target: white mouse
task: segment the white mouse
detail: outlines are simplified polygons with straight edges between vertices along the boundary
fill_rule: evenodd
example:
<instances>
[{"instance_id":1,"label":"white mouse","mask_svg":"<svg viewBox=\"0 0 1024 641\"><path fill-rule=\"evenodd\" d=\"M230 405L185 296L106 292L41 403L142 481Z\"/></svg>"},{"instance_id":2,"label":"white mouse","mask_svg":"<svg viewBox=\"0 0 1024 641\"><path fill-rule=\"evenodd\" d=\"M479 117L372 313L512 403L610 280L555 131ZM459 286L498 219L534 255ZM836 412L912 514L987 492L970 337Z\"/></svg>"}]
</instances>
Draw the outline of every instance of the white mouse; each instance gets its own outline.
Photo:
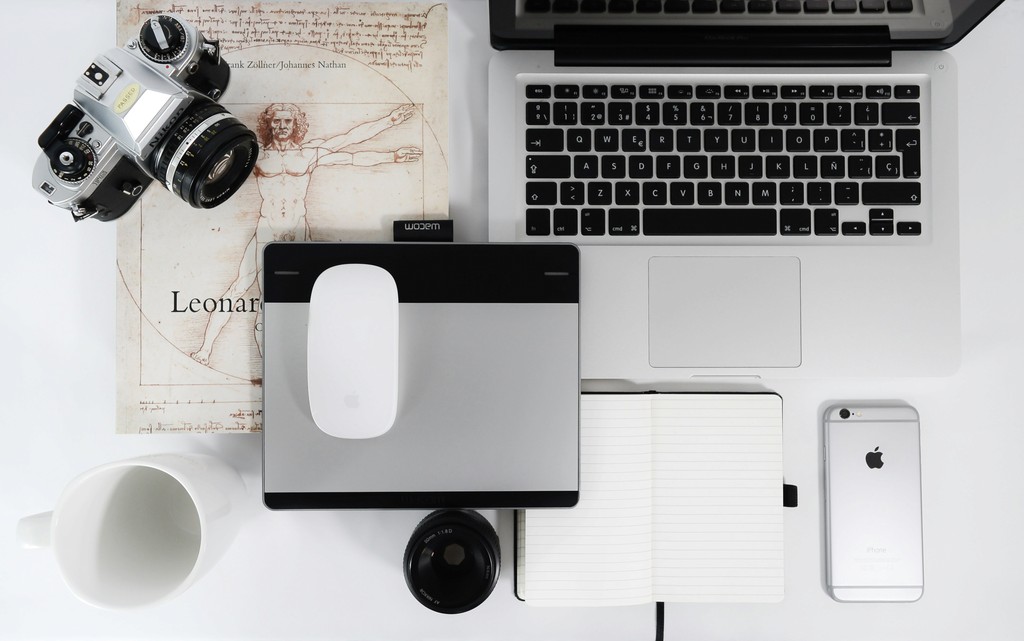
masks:
<instances>
[{"instance_id":1,"label":"white mouse","mask_svg":"<svg viewBox=\"0 0 1024 641\"><path fill-rule=\"evenodd\" d=\"M309 404L314 422L326 434L340 438L365 439L380 436L391 428L396 417L398 401L398 301L397 286L391 274L381 267L364 264L345 264L331 267L320 274L314 283L310 297L307 346L307 380Z\"/></svg>"}]
</instances>

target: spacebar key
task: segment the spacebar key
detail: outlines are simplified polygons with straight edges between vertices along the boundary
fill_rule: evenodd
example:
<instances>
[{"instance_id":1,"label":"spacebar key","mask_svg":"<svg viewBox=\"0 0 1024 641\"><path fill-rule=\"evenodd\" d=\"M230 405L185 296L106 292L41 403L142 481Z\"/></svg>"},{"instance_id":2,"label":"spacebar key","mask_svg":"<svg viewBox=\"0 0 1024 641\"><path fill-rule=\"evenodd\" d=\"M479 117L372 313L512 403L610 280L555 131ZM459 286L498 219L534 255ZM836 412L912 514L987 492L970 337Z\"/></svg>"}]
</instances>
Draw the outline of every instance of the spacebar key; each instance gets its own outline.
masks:
<instances>
[{"instance_id":1,"label":"spacebar key","mask_svg":"<svg viewBox=\"0 0 1024 641\"><path fill-rule=\"evenodd\" d=\"M777 235L777 215L775 209L757 209L670 208L660 208L643 210L643 234L650 236L722 235Z\"/></svg>"}]
</instances>

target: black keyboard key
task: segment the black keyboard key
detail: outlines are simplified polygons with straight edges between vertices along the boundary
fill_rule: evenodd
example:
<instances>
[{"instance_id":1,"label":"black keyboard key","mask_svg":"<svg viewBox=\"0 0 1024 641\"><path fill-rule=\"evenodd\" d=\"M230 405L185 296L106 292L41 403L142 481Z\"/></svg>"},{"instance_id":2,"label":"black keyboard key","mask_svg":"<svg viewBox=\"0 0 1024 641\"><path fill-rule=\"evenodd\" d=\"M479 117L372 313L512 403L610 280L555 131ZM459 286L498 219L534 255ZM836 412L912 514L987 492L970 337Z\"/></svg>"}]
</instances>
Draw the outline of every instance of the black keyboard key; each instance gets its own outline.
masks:
<instances>
[{"instance_id":1,"label":"black keyboard key","mask_svg":"<svg viewBox=\"0 0 1024 641\"><path fill-rule=\"evenodd\" d=\"M580 227L582 235L588 236L605 235L605 211L601 209L586 208L581 210L580 215Z\"/></svg>"},{"instance_id":2,"label":"black keyboard key","mask_svg":"<svg viewBox=\"0 0 1024 641\"><path fill-rule=\"evenodd\" d=\"M668 129L652 129L649 133L649 138L648 147L650 151L662 153L673 151L674 145L674 134L672 130Z\"/></svg>"},{"instance_id":3,"label":"black keyboard key","mask_svg":"<svg viewBox=\"0 0 1024 641\"><path fill-rule=\"evenodd\" d=\"M721 86L713 85L700 85L696 87L695 98L703 100L721 99Z\"/></svg>"},{"instance_id":4,"label":"black keyboard key","mask_svg":"<svg viewBox=\"0 0 1024 641\"><path fill-rule=\"evenodd\" d=\"M551 8L551 4L550 0L526 0L524 8L526 12L533 13L544 13L549 12Z\"/></svg>"},{"instance_id":5,"label":"black keyboard key","mask_svg":"<svg viewBox=\"0 0 1024 641\"><path fill-rule=\"evenodd\" d=\"M637 0L636 7L637 13L661 13L661 0Z\"/></svg>"},{"instance_id":6,"label":"black keyboard key","mask_svg":"<svg viewBox=\"0 0 1024 641\"><path fill-rule=\"evenodd\" d=\"M800 124L803 126L818 126L824 124L824 104L819 102L807 102L799 104L799 110Z\"/></svg>"},{"instance_id":7,"label":"black keyboard key","mask_svg":"<svg viewBox=\"0 0 1024 641\"><path fill-rule=\"evenodd\" d=\"M783 205L800 205L804 204L804 184L796 182L784 182L779 185L779 202Z\"/></svg>"},{"instance_id":8,"label":"black keyboard key","mask_svg":"<svg viewBox=\"0 0 1024 641\"><path fill-rule=\"evenodd\" d=\"M793 177L800 179L813 179L818 177L818 157L809 155L797 155L792 158L793 168Z\"/></svg>"},{"instance_id":9,"label":"black keyboard key","mask_svg":"<svg viewBox=\"0 0 1024 641\"><path fill-rule=\"evenodd\" d=\"M526 88L526 98L533 100L541 100L551 98L551 87L547 85L528 85Z\"/></svg>"},{"instance_id":10,"label":"black keyboard key","mask_svg":"<svg viewBox=\"0 0 1024 641\"><path fill-rule=\"evenodd\" d=\"M567 131L567 150L577 152L587 152L591 151L591 130L587 129L571 129Z\"/></svg>"},{"instance_id":11,"label":"black keyboard key","mask_svg":"<svg viewBox=\"0 0 1024 641\"><path fill-rule=\"evenodd\" d=\"M725 204L733 206L744 206L750 204L749 184L745 182L727 182L724 186L724 190Z\"/></svg>"},{"instance_id":12,"label":"black keyboard key","mask_svg":"<svg viewBox=\"0 0 1024 641\"><path fill-rule=\"evenodd\" d=\"M529 102L526 106L526 124L531 125L548 125L551 121L551 114L550 103L544 102Z\"/></svg>"},{"instance_id":13,"label":"black keyboard key","mask_svg":"<svg viewBox=\"0 0 1024 641\"><path fill-rule=\"evenodd\" d=\"M564 135L562 130L558 129L526 129L526 151L531 152L560 152L564 150Z\"/></svg>"},{"instance_id":14,"label":"black keyboard key","mask_svg":"<svg viewBox=\"0 0 1024 641\"><path fill-rule=\"evenodd\" d=\"M839 214L837 209L827 208L823 209L814 209L814 231L815 235L826 236L836 236L839 232Z\"/></svg>"},{"instance_id":15,"label":"black keyboard key","mask_svg":"<svg viewBox=\"0 0 1024 641\"><path fill-rule=\"evenodd\" d=\"M578 85L566 85L556 85L554 89L554 96L558 99L577 99L580 95L580 89Z\"/></svg>"},{"instance_id":16,"label":"black keyboard key","mask_svg":"<svg viewBox=\"0 0 1024 641\"><path fill-rule=\"evenodd\" d=\"M778 126L790 126L797 124L797 103L793 102L778 102L772 104L772 124Z\"/></svg>"},{"instance_id":17,"label":"black keyboard key","mask_svg":"<svg viewBox=\"0 0 1024 641\"><path fill-rule=\"evenodd\" d=\"M667 195L668 191L666 183L661 182L648 181L643 183L642 188L642 201L645 206L655 206L667 204Z\"/></svg>"},{"instance_id":18,"label":"black keyboard key","mask_svg":"<svg viewBox=\"0 0 1024 641\"><path fill-rule=\"evenodd\" d=\"M664 87L659 85L644 85L640 87L639 98L643 100L659 100L664 98L665 92Z\"/></svg>"},{"instance_id":19,"label":"black keyboard key","mask_svg":"<svg viewBox=\"0 0 1024 641\"><path fill-rule=\"evenodd\" d=\"M779 152L783 151L784 139L783 131L776 129L767 129L758 131L758 149L762 152Z\"/></svg>"},{"instance_id":20,"label":"black keyboard key","mask_svg":"<svg viewBox=\"0 0 1024 641\"><path fill-rule=\"evenodd\" d=\"M710 102L694 102L690 104L690 124L700 126L709 126L715 124L715 112L714 103Z\"/></svg>"},{"instance_id":21,"label":"black keyboard key","mask_svg":"<svg viewBox=\"0 0 1024 641\"><path fill-rule=\"evenodd\" d=\"M683 174L686 178L691 179L707 178L709 173L709 162L707 156L688 155L683 157Z\"/></svg>"},{"instance_id":22,"label":"black keyboard key","mask_svg":"<svg viewBox=\"0 0 1024 641\"><path fill-rule=\"evenodd\" d=\"M859 185L855 182L837 182L834 186L834 203L837 205L855 205L859 204Z\"/></svg>"},{"instance_id":23,"label":"black keyboard key","mask_svg":"<svg viewBox=\"0 0 1024 641\"><path fill-rule=\"evenodd\" d=\"M888 0L887 5L888 11L892 13L898 13L911 12L913 9L913 0Z\"/></svg>"},{"instance_id":24,"label":"black keyboard key","mask_svg":"<svg viewBox=\"0 0 1024 641\"><path fill-rule=\"evenodd\" d=\"M861 99L863 96L863 86L851 85L842 85L838 87L837 97L841 99Z\"/></svg>"},{"instance_id":25,"label":"black keyboard key","mask_svg":"<svg viewBox=\"0 0 1024 641\"><path fill-rule=\"evenodd\" d=\"M600 162L598 156L594 155L578 155L573 158L573 177L580 179L591 179L599 177Z\"/></svg>"},{"instance_id":26,"label":"black keyboard key","mask_svg":"<svg viewBox=\"0 0 1024 641\"><path fill-rule=\"evenodd\" d=\"M871 156L863 155L851 155L848 160L848 173L850 178L871 178L873 174L873 164Z\"/></svg>"},{"instance_id":27,"label":"black keyboard key","mask_svg":"<svg viewBox=\"0 0 1024 641\"><path fill-rule=\"evenodd\" d=\"M545 236L549 235L551 230L550 213L549 209L536 208L526 209L526 234L532 236Z\"/></svg>"},{"instance_id":28,"label":"black keyboard key","mask_svg":"<svg viewBox=\"0 0 1024 641\"><path fill-rule=\"evenodd\" d=\"M736 100L743 100L749 98L749 87L744 85L727 85L724 90L724 95L727 99Z\"/></svg>"},{"instance_id":29,"label":"black keyboard key","mask_svg":"<svg viewBox=\"0 0 1024 641\"><path fill-rule=\"evenodd\" d=\"M801 11L802 7L800 0L776 0L776 11L779 13L798 13Z\"/></svg>"},{"instance_id":30,"label":"black keyboard key","mask_svg":"<svg viewBox=\"0 0 1024 641\"><path fill-rule=\"evenodd\" d=\"M831 184L826 182L809 182L807 185L807 194L806 199L808 205L828 205L832 204L831 191Z\"/></svg>"},{"instance_id":31,"label":"black keyboard key","mask_svg":"<svg viewBox=\"0 0 1024 641\"><path fill-rule=\"evenodd\" d=\"M587 200L589 205L610 205L613 201L613 187L611 182L593 181L587 184Z\"/></svg>"},{"instance_id":32,"label":"black keyboard key","mask_svg":"<svg viewBox=\"0 0 1024 641\"><path fill-rule=\"evenodd\" d=\"M919 182L879 181L881 182L865 182L862 186L862 193L863 203L867 205L918 205L921 201L921 186Z\"/></svg>"},{"instance_id":33,"label":"black keyboard key","mask_svg":"<svg viewBox=\"0 0 1024 641\"><path fill-rule=\"evenodd\" d=\"M809 95L811 99L820 100L825 100L835 98L835 87L828 85L815 85L810 87ZM827 9L827 1L826 3L826 11Z\"/></svg>"},{"instance_id":34,"label":"black keyboard key","mask_svg":"<svg viewBox=\"0 0 1024 641\"><path fill-rule=\"evenodd\" d=\"M777 190L777 184L773 182L756 182L752 184L752 201L754 205L776 205L778 201Z\"/></svg>"},{"instance_id":35,"label":"black keyboard key","mask_svg":"<svg viewBox=\"0 0 1024 641\"><path fill-rule=\"evenodd\" d=\"M887 99L891 97L891 87L884 85L870 85L866 88L866 92L865 96L870 99Z\"/></svg>"},{"instance_id":36,"label":"black keyboard key","mask_svg":"<svg viewBox=\"0 0 1024 641\"><path fill-rule=\"evenodd\" d=\"M672 100L688 100L693 98L693 89L692 85L669 85L667 91L668 98Z\"/></svg>"},{"instance_id":37,"label":"black keyboard key","mask_svg":"<svg viewBox=\"0 0 1024 641\"><path fill-rule=\"evenodd\" d=\"M821 177L827 179L837 179L845 177L845 157L836 155L824 155L820 157L821 173Z\"/></svg>"},{"instance_id":38,"label":"black keyboard key","mask_svg":"<svg viewBox=\"0 0 1024 641\"><path fill-rule=\"evenodd\" d=\"M772 13L774 9L774 4L773 0L750 0L747 7L749 12L759 14Z\"/></svg>"},{"instance_id":39,"label":"black keyboard key","mask_svg":"<svg viewBox=\"0 0 1024 641\"><path fill-rule=\"evenodd\" d=\"M634 122L639 125L643 125L656 126L660 124L660 109L657 103L646 102L636 103L635 117Z\"/></svg>"},{"instance_id":40,"label":"black keyboard key","mask_svg":"<svg viewBox=\"0 0 1024 641\"><path fill-rule=\"evenodd\" d=\"M631 100L636 98L636 85L613 85L611 89L611 98L619 100Z\"/></svg>"},{"instance_id":41,"label":"black keyboard key","mask_svg":"<svg viewBox=\"0 0 1024 641\"><path fill-rule=\"evenodd\" d=\"M894 230L893 221L877 220L871 220L869 223L869 233L874 236L877 235L893 235Z\"/></svg>"},{"instance_id":42,"label":"black keyboard key","mask_svg":"<svg viewBox=\"0 0 1024 641\"><path fill-rule=\"evenodd\" d=\"M833 0L832 5L832 10L836 13L844 13L855 12L857 8L857 0Z\"/></svg>"},{"instance_id":43,"label":"black keyboard key","mask_svg":"<svg viewBox=\"0 0 1024 641\"><path fill-rule=\"evenodd\" d=\"M636 209L610 209L608 212L608 231L609 235L639 235L640 230L639 211Z\"/></svg>"},{"instance_id":44,"label":"black keyboard key","mask_svg":"<svg viewBox=\"0 0 1024 641\"><path fill-rule=\"evenodd\" d=\"M633 0L609 0L608 11L611 13L632 13L634 10L634 5Z\"/></svg>"},{"instance_id":45,"label":"black keyboard key","mask_svg":"<svg viewBox=\"0 0 1024 641\"><path fill-rule=\"evenodd\" d=\"M692 0L691 6L693 13L715 13L718 8L718 0Z\"/></svg>"},{"instance_id":46,"label":"black keyboard key","mask_svg":"<svg viewBox=\"0 0 1024 641\"><path fill-rule=\"evenodd\" d=\"M896 150L902 154L903 166L903 175L907 178L917 178L921 177L921 162L920 139L920 132L915 129L900 129L896 131Z\"/></svg>"},{"instance_id":47,"label":"black keyboard key","mask_svg":"<svg viewBox=\"0 0 1024 641\"><path fill-rule=\"evenodd\" d=\"M756 138L755 131L751 129L735 129L731 131L731 151L739 153L750 152L756 151Z\"/></svg>"},{"instance_id":48,"label":"black keyboard key","mask_svg":"<svg viewBox=\"0 0 1024 641\"><path fill-rule=\"evenodd\" d=\"M601 157L601 166L602 164L601 174L602 178L612 179L625 178L626 174L626 161L624 156L616 155L606 155Z\"/></svg>"},{"instance_id":49,"label":"black keyboard key","mask_svg":"<svg viewBox=\"0 0 1024 641\"><path fill-rule=\"evenodd\" d=\"M818 129L813 131L813 147L815 152L831 152L838 151L839 139L839 132L834 129Z\"/></svg>"},{"instance_id":50,"label":"black keyboard key","mask_svg":"<svg viewBox=\"0 0 1024 641\"><path fill-rule=\"evenodd\" d=\"M717 108L717 121L719 125L728 126L735 126L742 123L742 115L743 111L741 102L719 102Z\"/></svg>"},{"instance_id":51,"label":"black keyboard key","mask_svg":"<svg viewBox=\"0 0 1024 641\"><path fill-rule=\"evenodd\" d=\"M864 130L860 129L845 129L840 132L841 148L843 152L861 152L866 150L866 135Z\"/></svg>"},{"instance_id":52,"label":"black keyboard key","mask_svg":"<svg viewBox=\"0 0 1024 641\"><path fill-rule=\"evenodd\" d=\"M701 182L697 184L696 192L697 194L697 204L703 206L716 206L722 204L722 198L721 183L715 182Z\"/></svg>"},{"instance_id":53,"label":"black keyboard key","mask_svg":"<svg viewBox=\"0 0 1024 641\"><path fill-rule=\"evenodd\" d=\"M770 124L770 103L766 102L749 102L744 105L744 124L748 126L764 126Z\"/></svg>"},{"instance_id":54,"label":"black keyboard key","mask_svg":"<svg viewBox=\"0 0 1024 641\"><path fill-rule=\"evenodd\" d=\"M571 168L572 162L570 156L553 156L543 155L539 156L529 155L526 158L526 177L530 179L548 179L567 178L571 176Z\"/></svg>"},{"instance_id":55,"label":"black keyboard key","mask_svg":"<svg viewBox=\"0 0 1024 641\"><path fill-rule=\"evenodd\" d=\"M608 87L605 85L583 85L582 95L584 99L597 100L603 100L608 98Z\"/></svg>"},{"instance_id":56,"label":"black keyboard key","mask_svg":"<svg viewBox=\"0 0 1024 641\"><path fill-rule=\"evenodd\" d=\"M632 125L633 106L631 102L611 102L608 106L607 122L611 125L615 126Z\"/></svg>"},{"instance_id":57,"label":"black keyboard key","mask_svg":"<svg viewBox=\"0 0 1024 641\"><path fill-rule=\"evenodd\" d=\"M790 152L802 152L809 151L811 146L811 135L809 130L803 129L791 129L786 131L786 150Z\"/></svg>"},{"instance_id":58,"label":"black keyboard key","mask_svg":"<svg viewBox=\"0 0 1024 641\"><path fill-rule=\"evenodd\" d=\"M654 160L652 156L644 155L632 155L628 157L628 163L629 177L636 179L645 179L652 178L654 174Z\"/></svg>"},{"instance_id":59,"label":"black keyboard key","mask_svg":"<svg viewBox=\"0 0 1024 641\"><path fill-rule=\"evenodd\" d=\"M852 107L850 103L844 102L833 102L826 105L826 122L830 125L849 125L852 121Z\"/></svg>"},{"instance_id":60,"label":"black keyboard key","mask_svg":"<svg viewBox=\"0 0 1024 641\"><path fill-rule=\"evenodd\" d=\"M638 182L619 182L614 184L615 198L615 203L619 205L637 205L640 201L640 187Z\"/></svg>"},{"instance_id":61,"label":"black keyboard key","mask_svg":"<svg viewBox=\"0 0 1024 641\"><path fill-rule=\"evenodd\" d=\"M875 177L881 179L900 178L900 156L890 155L880 155L875 157Z\"/></svg>"},{"instance_id":62,"label":"black keyboard key","mask_svg":"<svg viewBox=\"0 0 1024 641\"><path fill-rule=\"evenodd\" d=\"M647 151L647 132L643 129L631 129L622 130L621 149L625 152L643 152Z\"/></svg>"},{"instance_id":63,"label":"black keyboard key","mask_svg":"<svg viewBox=\"0 0 1024 641\"><path fill-rule=\"evenodd\" d=\"M893 147L893 137L892 130L886 129L873 129L868 131L868 150L874 152L885 152L892 151Z\"/></svg>"},{"instance_id":64,"label":"black keyboard key","mask_svg":"<svg viewBox=\"0 0 1024 641\"><path fill-rule=\"evenodd\" d=\"M899 235L919 236L922 232L922 227L920 222L912 221L902 221L897 223L896 232Z\"/></svg>"},{"instance_id":65,"label":"black keyboard key","mask_svg":"<svg viewBox=\"0 0 1024 641\"><path fill-rule=\"evenodd\" d=\"M664 9L665 13L686 13L690 11L690 4L689 0L665 0L664 5Z\"/></svg>"},{"instance_id":66,"label":"black keyboard key","mask_svg":"<svg viewBox=\"0 0 1024 641\"><path fill-rule=\"evenodd\" d=\"M555 209L553 213L553 231L555 236L574 236L578 234L578 212L574 209Z\"/></svg>"},{"instance_id":67,"label":"black keyboard key","mask_svg":"<svg viewBox=\"0 0 1024 641\"><path fill-rule=\"evenodd\" d=\"M897 99L920 99L920 87L916 85L898 85L894 88L893 97Z\"/></svg>"},{"instance_id":68,"label":"black keyboard key","mask_svg":"<svg viewBox=\"0 0 1024 641\"><path fill-rule=\"evenodd\" d=\"M767 100L772 99L776 99L778 96L778 87L773 85L758 85L753 87L752 97L755 99Z\"/></svg>"},{"instance_id":69,"label":"black keyboard key","mask_svg":"<svg viewBox=\"0 0 1024 641\"><path fill-rule=\"evenodd\" d=\"M866 13L875 13L884 11L885 7L885 0L860 0L860 11Z\"/></svg>"},{"instance_id":70,"label":"black keyboard key","mask_svg":"<svg viewBox=\"0 0 1024 641\"><path fill-rule=\"evenodd\" d=\"M727 130L715 128L704 130L704 150L711 152L724 152L729 150L729 135Z\"/></svg>"},{"instance_id":71,"label":"black keyboard key","mask_svg":"<svg viewBox=\"0 0 1024 641\"><path fill-rule=\"evenodd\" d=\"M686 111L686 107L684 103L674 102L665 102L662 108L662 121L664 125L671 126L682 126L687 124Z\"/></svg>"},{"instance_id":72,"label":"black keyboard key","mask_svg":"<svg viewBox=\"0 0 1024 641\"><path fill-rule=\"evenodd\" d=\"M553 0L552 7L552 11L555 13L576 13L579 9L579 0Z\"/></svg>"},{"instance_id":73,"label":"black keyboard key","mask_svg":"<svg viewBox=\"0 0 1024 641\"><path fill-rule=\"evenodd\" d=\"M872 102L861 102L854 105L854 123L859 126L864 126L877 125L879 122L879 107L878 103Z\"/></svg>"},{"instance_id":74,"label":"black keyboard key","mask_svg":"<svg viewBox=\"0 0 1024 641\"><path fill-rule=\"evenodd\" d=\"M600 126L605 124L605 107L604 103L590 102L585 102L581 105L580 124L591 126Z\"/></svg>"},{"instance_id":75,"label":"black keyboard key","mask_svg":"<svg viewBox=\"0 0 1024 641\"><path fill-rule=\"evenodd\" d=\"M559 187L560 194L559 203L563 205L578 206L583 205L585 201L585 183L574 181L572 182L562 182Z\"/></svg>"},{"instance_id":76,"label":"black keyboard key","mask_svg":"<svg viewBox=\"0 0 1024 641\"><path fill-rule=\"evenodd\" d=\"M648 236L763 235L774 235L778 232L775 209L746 208L707 209L703 208L689 209L667 208L665 209L644 209L643 214L643 233Z\"/></svg>"},{"instance_id":77,"label":"black keyboard key","mask_svg":"<svg viewBox=\"0 0 1024 641\"><path fill-rule=\"evenodd\" d=\"M557 102L554 104L553 117L554 124L564 126L575 126L578 122L578 103L574 102Z\"/></svg>"},{"instance_id":78,"label":"black keyboard key","mask_svg":"<svg viewBox=\"0 0 1024 641\"><path fill-rule=\"evenodd\" d=\"M677 206L693 205L695 201L695 187L693 183L687 182L674 182L669 185L670 204Z\"/></svg>"},{"instance_id":79,"label":"black keyboard key","mask_svg":"<svg viewBox=\"0 0 1024 641\"><path fill-rule=\"evenodd\" d=\"M918 125L921 119L919 103L901 102L895 102L891 103L884 103L881 110L882 118L882 124L889 125Z\"/></svg>"},{"instance_id":80,"label":"black keyboard key","mask_svg":"<svg viewBox=\"0 0 1024 641\"><path fill-rule=\"evenodd\" d=\"M763 177L763 161L761 156L745 156L739 156L738 167L738 177L745 179L759 179Z\"/></svg>"},{"instance_id":81,"label":"black keyboard key","mask_svg":"<svg viewBox=\"0 0 1024 641\"><path fill-rule=\"evenodd\" d=\"M607 4L606 0L582 0L580 6L581 13L603 13L607 11Z\"/></svg>"},{"instance_id":82,"label":"black keyboard key","mask_svg":"<svg viewBox=\"0 0 1024 641\"><path fill-rule=\"evenodd\" d=\"M743 13L746 9L746 0L722 0L720 6L720 11L724 14L734 14Z\"/></svg>"},{"instance_id":83,"label":"black keyboard key","mask_svg":"<svg viewBox=\"0 0 1024 641\"><path fill-rule=\"evenodd\" d=\"M656 176L663 179L675 179L681 177L681 169L680 162L677 156L673 155L660 155L655 158Z\"/></svg>"},{"instance_id":84,"label":"black keyboard key","mask_svg":"<svg viewBox=\"0 0 1024 641\"><path fill-rule=\"evenodd\" d=\"M594 132L594 151L611 152L619 151L619 131L616 129L599 129Z\"/></svg>"},{"instance_id":85,"label":"black keyboard key","mask_svg":"<svg viewBox=\"0 0 1024 641\"><path fill-rule=\"evenodd\" d=\"M711 177L718 179L730 179L736 177L736 160L734 156L712 156L710 161L711 171Z\"/></svg>"},{"instance_id":86,"label":"black keyboard key","mask_svg":"<svg viewBox=\"0 0 1024 641\"><path fill-rule=\"evenodd\" d=\"M864 236L866 233L866 224L862 222L852 221L842 222L842 234L848 236Z\"/></svg>"},{"instance_id":87,"label":"black keyboard key","mask_svg":"<svg viewBox=\"0 0 1024 641\"><path fill-rule=\"evenodd\" d=\"M780 95L783 100L803 100L806 96L806 87L798 85L788 85L782 87Z\"/></svg>"},{"instance_id":88,"label":"black keyboard key","mask_svg":"<svg viewBox=\"0 0 1024 641\"><path fill-rule=\"evenodd\" d=\"M526 183L526 205L531 206L556 205L558 198L558 184L554 182L541 182L531 181Z\"/></svg>"},{"instance_id":89,"label":"black keyboard key","mask_svg":"<svg viewBox=\"0 0 1024 641\"><path fill-rule=\"evenodd\" d=\"M779 223L780 235L811 235L811 211L808 209L798 209L784 208L780 210Z\"/></svg>"},{"instance_id":90,"label":"black keyboard key","mask_svg":"<svg viewBox=\"0 0 1024 641\"><path fill-rule=\"evenodd\" d=\"M804 11L807 13L827 13L829 10L829 0L805 0L804 5Z\"/></svg>"},{"instance_id":91,"label":"black keyboard key","mask_svg":"<svg viewBox=\"0 0 1024 641\"><path fill-rule=\"evenodd\" d=\"M681 129L677 131L676 147L679 152L693 152L700 151L701 147L701 135L699 130L691 129Z\"/></svg>"}]
</instances>

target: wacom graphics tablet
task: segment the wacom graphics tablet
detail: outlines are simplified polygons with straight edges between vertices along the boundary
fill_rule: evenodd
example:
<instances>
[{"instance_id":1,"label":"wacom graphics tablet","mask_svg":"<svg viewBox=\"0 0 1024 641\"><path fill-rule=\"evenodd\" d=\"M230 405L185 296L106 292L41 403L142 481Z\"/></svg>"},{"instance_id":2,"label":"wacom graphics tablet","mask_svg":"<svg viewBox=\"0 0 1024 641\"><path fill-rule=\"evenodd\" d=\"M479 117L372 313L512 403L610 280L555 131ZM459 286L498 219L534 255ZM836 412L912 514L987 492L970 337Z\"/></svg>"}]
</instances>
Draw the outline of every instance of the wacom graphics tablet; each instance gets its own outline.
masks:
<instances>
[{"instance_id":1,"label":"wacom graphics tablet","mask_svg":"<svg viewBox=\"0 0 1024 641\"><path fill-rule=\"evenodd\" d=\"M272 509L469 507L482 508L569 507L578 501L579 489L579 255L575 245L425 244L272 243L264 250L264 501ZM398 350L397 411L391 428L372 438L342 438L323 431L313 419L307 382L308 353L320 347L308 343L311 292L319 276L332 267L351 264L377 266L392 275L398 296ZM346 403L344 391L338 390L339 408ZM316 332L319 341L330 340L330 335Z\"/></svg>"}]
</instances>

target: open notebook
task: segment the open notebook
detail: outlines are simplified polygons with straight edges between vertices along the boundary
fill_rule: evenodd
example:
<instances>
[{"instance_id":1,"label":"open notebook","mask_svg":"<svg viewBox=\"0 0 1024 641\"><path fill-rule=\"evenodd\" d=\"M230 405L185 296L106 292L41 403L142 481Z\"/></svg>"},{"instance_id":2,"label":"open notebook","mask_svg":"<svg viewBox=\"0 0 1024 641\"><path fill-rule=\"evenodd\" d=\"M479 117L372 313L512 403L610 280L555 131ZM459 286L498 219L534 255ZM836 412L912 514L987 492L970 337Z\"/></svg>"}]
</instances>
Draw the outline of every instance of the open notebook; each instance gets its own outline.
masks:
<instances>
[{"instance_id":1,"label":"open notebook","mask_svg":"<svg viewBox=\"0 0 1024 641\"><path fill-rule=\"evenodd\" d=\"M782 399L776 394L584 394L581 400L581 497L576 507L566 510L529 510L517 513L516 594L530 604L563 606L626 605L660 601L691 602L776 602L783 598L783 496Z\"/></svg>"}]
</instances>

